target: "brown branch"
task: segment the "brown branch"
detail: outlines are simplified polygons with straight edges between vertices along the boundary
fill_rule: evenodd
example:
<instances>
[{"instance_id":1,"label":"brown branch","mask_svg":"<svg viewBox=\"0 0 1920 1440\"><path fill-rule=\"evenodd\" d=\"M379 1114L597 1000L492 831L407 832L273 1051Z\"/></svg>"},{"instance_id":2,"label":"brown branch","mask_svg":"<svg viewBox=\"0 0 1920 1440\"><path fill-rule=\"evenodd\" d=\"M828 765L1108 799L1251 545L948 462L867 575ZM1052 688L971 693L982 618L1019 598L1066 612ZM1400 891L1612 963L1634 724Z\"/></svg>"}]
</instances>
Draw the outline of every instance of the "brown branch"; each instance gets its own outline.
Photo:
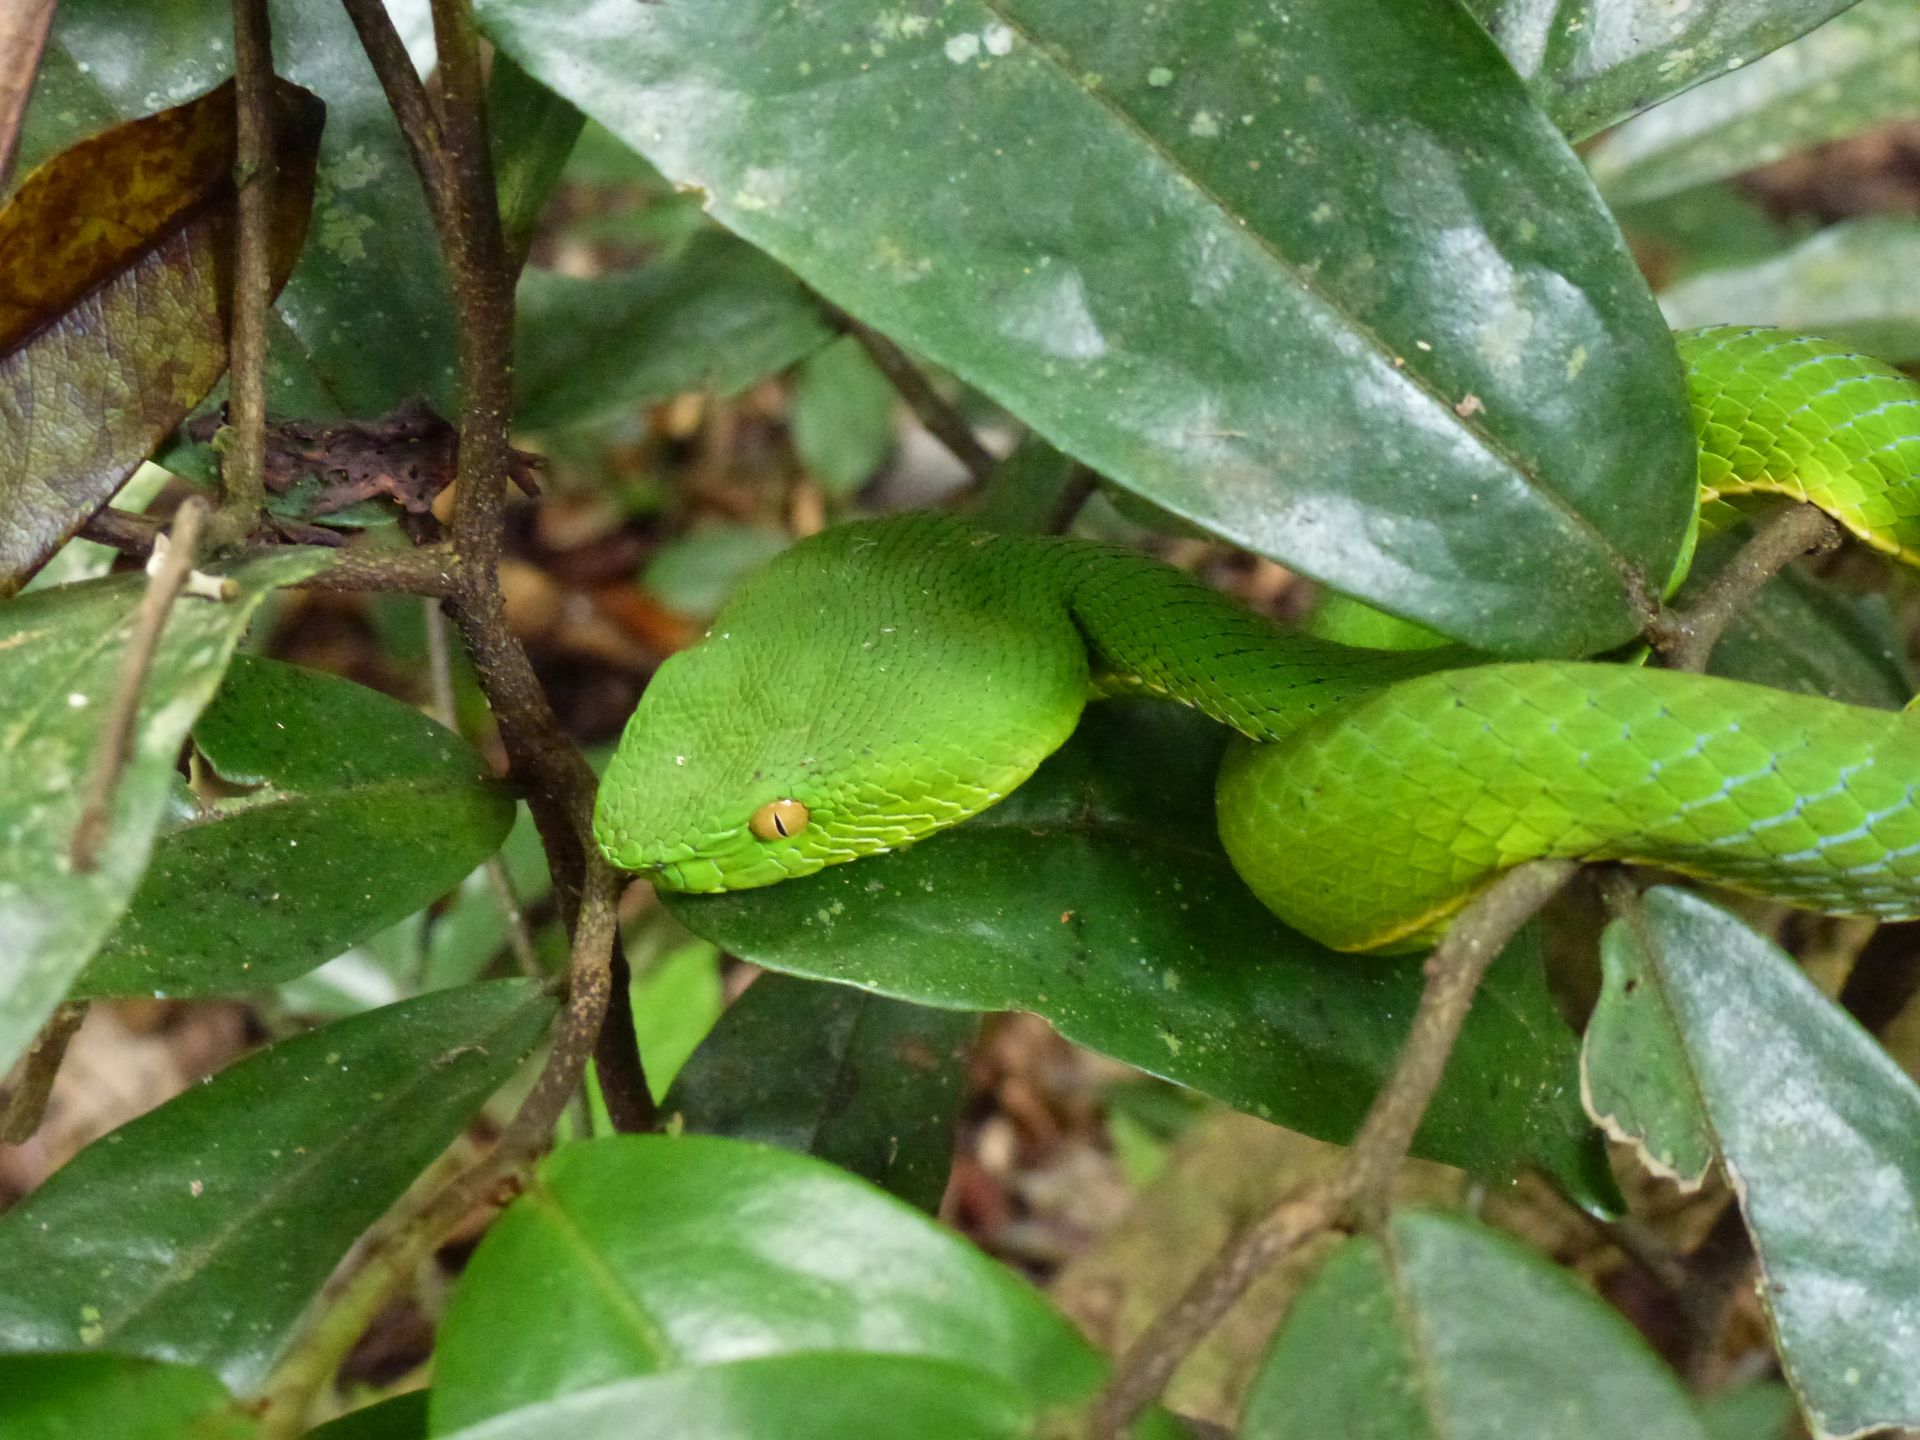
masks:
<instances>
[{"instance_id":1,"label":"brown branch","mask_svg":"<svg viewBox=\"0 0 1920 1440\"><path fill-rule=\"evenodd\" d=\"M906 353L885 336L834 306L826 305L829 317L839 329L857 340L924 427L964 466L975 485L984 483L998 463L957 410L940 395Z\"/></svg>"},{"instance_id":2,"label":"brown branch","mask_svg":"<svg viewBox=\"0 0 1920 1440\"><path fill-rule=\"evenodd\" d=\"M326 569L299 582L299 588L329 591L384 591L443 597L454 592L459 561L447 545L431 545L413 549L376 549L365 546L349 546L333 552Z\"/></svg>"},{"instance_id":3,"label":"brown branch","mask_svg":"<svg viewBox=\"0 0 1920 1440\"><path fill-rule=\"evenodd\" d=\"M70 1042L86 1015L87 1001L62 1003L54 1012L19 1065L17 1083L0 1104L0 1144L22 1144L39 1128L60 1066Z\"/></svg>"},{"instance_id":4,"label":"brown branch","mask_svg":"<svg viewBox=\"0 0 1920 1440\"><path fill-rule=\"evenodd\" d=\"M144 559L151 553L155 540L165 530L161 521L108 506L95 513L85 524L80 532L81 537L135 558Z\"/></svg>"},{"instance_id":5,"label":"brown branch","mask_svg":"<svg viewBox=\"0 0 1920 1440\"><path fill-rule=\"evenodd\" d=\"M621 1133L647 1133L659 1128L659 1113L651 1093L636 1037L630 991L631 975L623 947L616 939L610 976L610 999L595 1050L595 1067L603 1101L615 1130Z\"/></svg>"},{"instance_id":6,"label":"brown branch","mask_svg":"<svg viewBox=\"0 0 1920 1440\"><path fill-rule=\"evenodd\" d=\"M359 1336L444 1239L477 1205L504 1203L520 1187L577 1087L600 1030L608 999L609 958L616 934L619 876L596 861L585 880L573 934L567 996L549 1056L534 1086L486 1158L425 1198L407 1197L365 1237L356 1264L323 1287L297 1335L261 1392L260 1440L289 1440L300 1433L313 1397L337 1369Z\"/></svg>"},{"instance_id":7,"label":"brown branch","mask_svg":"<svg viewBox=\"0 0 1920 1440\"><path fill-rule=\"evenodd\" d=\"M426 89L382 0L341 0L377 76L421 180L431 212L444 240L447 221L442 212L446 190L438 122L429 103Z\"/></svg>"},{"instance_id":8,"label":"brown branch","mask_svg":"<svg viewBox=\"0 0 1920 1440\"><path fill-rule=\"evenodd\" d=\"M1396 1067L1373 1103L1349 1150L1333 1173L1293 1192L1265 1217L1230 1240L1175 1303L1156 1319L1121 1359L1092 1412L1090 1434L1097 1440L1120 1440L1135 1417L1157 1398L1190 1352L1265 1272L1314 1238L1339 1226L1376 1226L1385 1214L1390 1188L1433 1095L1482 977L1516 932L1575 873L1575 862L1554 859L1531 861L1508 872L1463 910L1425 965L1426 984Z\"/></svg>"},{"instance_id":9,"label":"brown branch","mask_svg":"<svg viewBox=\"0 0 1920 1440\"><path fill-rule=\"evenodd\" d=\"M437 721L456 734L460 733L457 704L452 677L450 636L442 605L431 597L423 603L432 710ZM484 874L503 915L508 945L523 976L539 979L544 973L518 897L498 851L483 863Z\"/></svg>"},{"instance_id":10,"label":"brown branch","mask_svg":"<svg viewBox=\"0 0 1920 1440\"><path fill-rule=\"evenodd\" d=\"M133 751L141 697L166 621L177 598L188 582L206 515L205 502L191 496L179 509L173 523L170 543L148 564L149 583L135 612L133 627L84 790L84 802L71 839L69 857L74 872L90 873L97 864L98 849L106 835L114 793Z\"/></svg>"},{"instance_id":11,"label":"brown branch","mask_svg":"<svg viewBox=\"0 0 1920 1440\"><path fill-rule=\"evenodd\" d=\"M432 9L439 65L441 139L447 185L443 242L450 265L457 311L463 387L453 527L455 543L465 563L490 576L501 554L503 514L510 463L508 428L513 401L510 366L513 304L512 271L505 249L484 109L485 82L466 0L433 0Z\"/></svg>"},{"instance_id":12,"label":"brown branch","mask_svg":"<svg viewBox=\"0 0 1920 1440\"><path fill-rule=\"evenodd\" d=\"M1821 511L1810 505L1798 504L1771 515L1757 527L1752 539L1701 589L1693 604L1683 614L1664 613L1648 626L1645 634L1669 669L1704 672L1713 649L1732 620L1766 583L1796 558L1835 548L1842 538L1840 528Z\"/></svg>"},{"instance_id":13,"label":"brown branch","mask_svg":"<svg viewBox=\"0 0 1920 1440\"><path fill-rule=\"evenodd\" d=\"M0 190L10 181L20 128L46 41L55 6L53 0L10 0L10 4L0 5Z\"/></svg>"},{"instance_id":14,"label":"brown branch","mask_svg":"<svg viewBox=\"0 0 1920 1440\"><path fill-rule=\"evenodd\" d=\"M222 507L215 524L216 543L234 544L249 535L265 502L266 370L271 289L271 222L277 166L273 125L274 65L266 0L232 0L236 97L236 235L229 373L228 432L221 448Z\"/></svg>"}]
</instances>

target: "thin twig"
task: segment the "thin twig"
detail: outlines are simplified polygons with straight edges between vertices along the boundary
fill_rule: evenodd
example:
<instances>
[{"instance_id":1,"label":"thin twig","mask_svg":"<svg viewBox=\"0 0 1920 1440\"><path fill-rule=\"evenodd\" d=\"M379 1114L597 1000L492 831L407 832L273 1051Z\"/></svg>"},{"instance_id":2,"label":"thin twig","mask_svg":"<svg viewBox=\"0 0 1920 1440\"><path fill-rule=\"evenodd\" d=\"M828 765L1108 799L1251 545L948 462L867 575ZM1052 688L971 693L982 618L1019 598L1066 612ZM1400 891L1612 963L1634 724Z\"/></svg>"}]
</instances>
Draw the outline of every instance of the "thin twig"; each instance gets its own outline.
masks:
<instances>
[{"instance_id":1,"label":"thin twig","mask_svg":"<svg viewBox=\"0 0 1920 1440\"><path fill-rule=\"evenodd\" d=\"M443 235L449 221L441 214L447 189L437 120L427 99L426 89L382 0L341 0L381 85L423 185L430 209Z\"/></svg>"},{"instance_id":2,"label":"thin twig","mask_svg":"<svg viewBox=\"0 0 1920 1440\"><path fill-rule=\"evenodd\" d=\"M1842 538L1840 528L1823 512L1810 505L1799 504L1773 514L1758 526L1752 539L1700 591L1694 603L1683 614L1664 614L1648 627L1647 636L1669 669L1704 672L1713 649L1730 622L1758 591L1794 559L1836 547Z\"/></svg>"},{"instance_id":3,"label":"thin twig","mask_svg":"<svg viewBox=\"0 0 1920 1440\"><path fill-rule=\"evenodd\" d=\"M585 881L572 946L568 997L547 1062L532 1089L486 1158L425 1198L410 1195L366 1236L355 1265L324 1288L262 1392L258 1440L289 1440L300 1433L312 1402L370 1323L461 1220L478 1205L503 1203L518 1189L574 1093L598 1035L608 999L608 962L615 934L619 877L596 861Z\"/></svg>"},{"instance_id":4,"label":"thin twig","mask_svg":"<svg viewBox=\"0 0 1920 1440\"><path fill-rule=\"evenodd\" d=\"M107 506L91 516L80 531L81 537L133 557L143 559L150 554L155 540L165 529L160 520Z\"/></svg>"},{"instance_id":5,"label":"thin twig","mask_svg":"<svg viewBox=\"0 0 1920 1440\"><path fill-rule=\"evenodd\" d=\"M423 602L432 710L436 719L449 730L459 734L458 710L452 677L450 636L444 612L437 599L427 598ZM486 880L502 911L509 947L523 976L538 979L544 974L518 896L498 851L482 864Z\"/></svg>"},{"instance_id":6,"label":"thin twig","mask_svg":"<svg viewBox=\"0 0 1920 1440\"><path fill-rule=\"evenodd\" d=\"M431 0L439 65L441 146L445 162L447 232L442 237L452 273L461 353L462 401L452 530L464 563L491 576L503 544L502 519L511 460L508 429L511 412L512 274L503 239L484 108L484 77L466 0Z\"/></svg>"},{"instance_id":7,"label":"thin twig","mask_svg":"<svg viewBox=\"0 0 1920 1440\"><path fill-rule=\"evenodd\" d=\"M453 593L459 568L456 553L445 545L424 546L416 549L375 549L361 544L334 551L326 569L298 583L300 588L331 591L382 591L444 597Z\"/></svg>"},{"instance_id":8,"label":"thin twig","mask_svg":"<svg viewBox=\"0 0 1920 1440\"><path fill-rule=\"evenodd\" d=\"M835 307L828 306L829 316L844 332L857 340L921 423L965 468L975 485L984 483L999 461L981 442L962 416L938 392L908 356L888 338Z\"/></svg>"},{"instance_id":9,"label":"thin twig","mask_svg":"<svg viewBox=\"0 0 1920 1440\"><path fill-rule=\"evenodd\" d=\"M659 1128L659 1112L652 1095L637 1042L630 992L631 972L622 946L616 939L610 976L610 999L595 1051L595 1071L609 1118L618 1133L648 1133Z\"/></svg>"},{"instance_id":10,"label":"thin twig","mask_svg":"<svg viewBox=\"0 0 1920 1440\"><path fill-rule=\"evenodd\" d=\"M1351 1147L1333 1173L1293 1192L1268 1215L1237 1235L1219 1252L1175 1304L1161 1314L1126 1352L1093 1410L1089 1431L1096 1440L1120 1440L1132 1422L1161 1392L1190 1352L1264 1273L1312 1239L1339 1225L1377 1226L1385 1211L1390 1187L1430 1102L1484 972L1517 932L1576 871L1574 861L1534 860L1511 870L1464 909L1425 964L1426 984L1394 1072L1376 1097Z\"/></svg>"},{"instance_id":11,"label":"thin twig","mask_svg":"<svg viewBox=\"0 0 1920 1440\"><path fill-rule=\"evenodd\" d=\"M223 505L216 526L216 541L233 544L250 533L265 502L266 372L271 287L271 224L277 166L273 125L274 65L266 0L232 0L236 97L236 236L229 374L228 428L222 444Z\"/></svg>"},{"instance_id":12,"label":"thin twig","mask_svg":"<svg viewBox=\"0 0 1920 1440\"><path fill-rule=\"evenodd\" d=\"M149 583L136 610L132 630L113 695L110 700L85 788L82 809L70 842L69 859L75 873L90 873L96 866L99 847L106 835L113 797L120 778L132 756L141 697L166 621L177 598L189 580L207 508L198 497L189 497L176 512L169 544L148 564Z\"/></svg>"},{"instance_id":13,"label":"thin twig","mask_svg":"<svg viewBox=\"0 0 1920 1440\"><path fill-rule=\"evenodd\" d=\"M60 1066L70 1042L86 1015L87 1001L60 1004L46 1023L18 1067L18 1081L0 1108L0 1144L22 1144L39 1128Z\"/></svg>"}]
</instances>

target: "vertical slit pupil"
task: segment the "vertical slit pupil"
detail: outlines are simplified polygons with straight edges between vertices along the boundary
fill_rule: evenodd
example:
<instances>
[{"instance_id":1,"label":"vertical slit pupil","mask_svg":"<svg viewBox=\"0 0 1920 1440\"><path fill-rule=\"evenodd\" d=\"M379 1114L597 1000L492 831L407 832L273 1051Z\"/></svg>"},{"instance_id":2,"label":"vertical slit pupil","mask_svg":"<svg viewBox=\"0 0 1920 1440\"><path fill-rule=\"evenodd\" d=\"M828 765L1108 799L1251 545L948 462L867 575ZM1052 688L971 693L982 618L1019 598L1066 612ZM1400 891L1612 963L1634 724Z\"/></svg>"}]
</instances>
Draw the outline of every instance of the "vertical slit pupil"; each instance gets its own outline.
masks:
<instances>
[{"instance_id":1,"label":"vertical slit pupil","mask_svg":"<svg viewBox=\"0 0 1920 1440\"><path fill-rule=\"evenodd\" d=\"M771 818L775 829L783 838L790 835L783 818L777 810Z\"/></svg>"}]
</instances>

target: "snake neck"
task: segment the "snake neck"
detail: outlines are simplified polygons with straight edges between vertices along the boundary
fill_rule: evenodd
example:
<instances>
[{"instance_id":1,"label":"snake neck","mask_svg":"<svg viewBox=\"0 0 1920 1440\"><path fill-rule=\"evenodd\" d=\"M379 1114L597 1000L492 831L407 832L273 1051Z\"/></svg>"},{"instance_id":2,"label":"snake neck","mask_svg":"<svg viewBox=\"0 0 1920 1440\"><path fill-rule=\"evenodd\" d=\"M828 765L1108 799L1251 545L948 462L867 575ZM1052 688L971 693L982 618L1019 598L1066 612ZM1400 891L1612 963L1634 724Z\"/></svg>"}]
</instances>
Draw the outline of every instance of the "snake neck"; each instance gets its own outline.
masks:
<instances>
[{"instance_id":1,"label":"snake neck","mask_svg":"<svg viewBox=\"0 0 1920 1440\"><path fill-rule=\"evenodd\" d=\"M1458 649L1400 652L1363 650L1284 631L1268 618L1246 610L1186 573L1139 553L1079 540L1052 538L1025 542L1037 546L1088 649L1090 674L1096 688L1107 695L1145 694L1187 704L1254 741L1277 741L1330 708L1394 682L1462 663Z\"/></svg>"}]
</instances>

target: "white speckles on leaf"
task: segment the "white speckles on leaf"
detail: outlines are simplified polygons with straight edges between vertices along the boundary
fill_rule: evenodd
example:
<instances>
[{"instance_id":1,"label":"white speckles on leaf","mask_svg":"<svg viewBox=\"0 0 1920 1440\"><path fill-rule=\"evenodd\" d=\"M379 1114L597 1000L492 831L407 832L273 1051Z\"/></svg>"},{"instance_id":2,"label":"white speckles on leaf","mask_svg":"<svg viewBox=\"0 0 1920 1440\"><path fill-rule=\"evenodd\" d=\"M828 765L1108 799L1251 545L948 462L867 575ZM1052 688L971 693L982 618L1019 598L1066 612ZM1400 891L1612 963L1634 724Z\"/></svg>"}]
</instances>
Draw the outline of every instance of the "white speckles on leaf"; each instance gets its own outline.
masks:
<instances>
[{"instance_id":1,"label":"white speckles on leaf","mask_svg":"<svg viewBox=\"0 0 1920 1440\"><path fill-rule=\"evenodd\" d=\"M981 43L986 53L991 56L1002 57L1010 54L1013 48L1015 36L1013 30L1005 24L996 22L988 25L981 34Z\"/></svg>"},{"instance_id":2,"label":"white speckles on leaf","mask_svg":"<svg viewBox=\"0 0 1920 1440\"><path fill-rule=\"evenodd\" d=\"M970 32L953 35L944 43L944 52L948 59L956 64L965 64L975 59L980 52L980 37Z\"/></svg>"},{"instance_id":3,"label":"white speckles on leaf","mask_svg":"<svg viewBox=\"0 0 1920 1440\"><path fill-rule=\"evenodd\" d=\"M1164 88L1172 84L1174 77L1174 72L1169 68L1162 66L1156 66L1149 70L1146 77L1147 84L1154 88Z\"/></svg>"},{"instance_id":4,"label":"white speckles on leaf","mask_svg":"<svg viewBox=\"0 0 1920 1440\"><path fill-rule=\"evenodd\" d=\"M1189 133L1199 138L1215 138L1222 132L1218 117L1208 110L1199 110L1193 116L1188 127Z\"/></svg>"}]
</instances>

